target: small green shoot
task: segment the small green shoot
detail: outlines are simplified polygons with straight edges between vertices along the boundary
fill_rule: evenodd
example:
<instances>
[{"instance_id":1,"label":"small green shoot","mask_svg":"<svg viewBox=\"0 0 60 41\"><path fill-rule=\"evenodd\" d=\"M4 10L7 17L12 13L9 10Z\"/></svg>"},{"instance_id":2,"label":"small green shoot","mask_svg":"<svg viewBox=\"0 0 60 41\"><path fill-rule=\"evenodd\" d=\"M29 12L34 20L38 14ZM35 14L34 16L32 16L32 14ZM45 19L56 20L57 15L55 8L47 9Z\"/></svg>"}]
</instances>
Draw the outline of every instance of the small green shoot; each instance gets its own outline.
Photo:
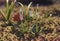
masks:
<instances>
[{"instance_id":1,"label":"small green shoot","mask_svg":"<svg viewBox=\"0 0 60 41\"><path fill-rule=\"evenodd\" d=\"M9 0L6 0L6 15L0 8L0 11L5 20L9 20L10 18L11 13L14 7L16 0L14 0L14 3L13 1L9 7Z\"/></svg>"}]
</instances>

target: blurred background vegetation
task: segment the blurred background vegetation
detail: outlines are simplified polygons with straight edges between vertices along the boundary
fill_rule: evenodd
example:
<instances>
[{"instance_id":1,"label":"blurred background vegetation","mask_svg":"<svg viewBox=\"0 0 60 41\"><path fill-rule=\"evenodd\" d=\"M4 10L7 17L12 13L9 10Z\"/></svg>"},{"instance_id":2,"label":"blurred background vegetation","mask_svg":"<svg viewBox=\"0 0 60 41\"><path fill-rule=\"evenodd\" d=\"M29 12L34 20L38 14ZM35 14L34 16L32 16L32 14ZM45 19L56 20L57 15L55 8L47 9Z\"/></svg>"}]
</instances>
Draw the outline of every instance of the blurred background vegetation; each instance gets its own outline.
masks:
<instances>
[{"instance_id":1,"label":"blurred background vegetation","mask_svg":"<svg viewBox=\"0 0 60 41\"><path fill-rule=\"evenodd\" d=\"M50 5L56 3L60 3L60 0L21 0L17 0L17 2L21 2L23 4L27 5L32 1L34 6L36 3L37 5L37 3L41 5ZM5 0L0 0L0 5L5 4ZM10 2L15 0L9 0Z\"/></svg>"}]
</instances>

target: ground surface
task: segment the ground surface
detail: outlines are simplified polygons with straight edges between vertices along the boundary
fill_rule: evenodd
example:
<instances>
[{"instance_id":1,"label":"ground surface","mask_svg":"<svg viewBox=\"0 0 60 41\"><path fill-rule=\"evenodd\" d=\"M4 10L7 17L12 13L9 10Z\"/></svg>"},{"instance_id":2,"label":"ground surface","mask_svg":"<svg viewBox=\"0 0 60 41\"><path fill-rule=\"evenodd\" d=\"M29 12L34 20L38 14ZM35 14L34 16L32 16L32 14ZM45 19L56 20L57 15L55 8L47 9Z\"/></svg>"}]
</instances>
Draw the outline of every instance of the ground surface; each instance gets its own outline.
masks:
<instances>
[{"instance_id":1,"label":"ground surface","mask_svg":"<svg viewBox=\"0 0 60 41\"><path fill-rule=\"evenodd\" d=\"M28 22L26 21L22 24L17 25L13 25L9 23L7 26L5 23L6 22L1 19L2 17L0 14L0 41L60 41L60 4L53 4L55 5L45 6L39 6L39 9L38 9L40 13L40 20L37 20L37 21L33 19L32 22ZM43 31L38 35L34 36L34 32L29 33L27 32L23 33L25 34L21 33L22 32L21 28L18 27L21 25L24 27L25 24L29 24L28 28L29 27L34 23L36 23L37 24L38 22L41 28L43 27ZM20 7L16 8L15 8L12 13L11 16L11 18L15 16L19 11L18 12L19 8ZM51 16L49 19L45 17L43 17L47 14L52 14L52 18ZM1 6L0 9L3 8L4 12L5 11L5 7L3 6ZM35 7L30 7L32 8L32 12ZM46 31L45 29L46 27ZM27 31L29 31L28 29ZM46 13L46 14L45 15L45 13ZM13 20L12 19L12 21L13 21ZM24 28L24 30L25 30L25 29Z\"/></svg>"}]
</instances>

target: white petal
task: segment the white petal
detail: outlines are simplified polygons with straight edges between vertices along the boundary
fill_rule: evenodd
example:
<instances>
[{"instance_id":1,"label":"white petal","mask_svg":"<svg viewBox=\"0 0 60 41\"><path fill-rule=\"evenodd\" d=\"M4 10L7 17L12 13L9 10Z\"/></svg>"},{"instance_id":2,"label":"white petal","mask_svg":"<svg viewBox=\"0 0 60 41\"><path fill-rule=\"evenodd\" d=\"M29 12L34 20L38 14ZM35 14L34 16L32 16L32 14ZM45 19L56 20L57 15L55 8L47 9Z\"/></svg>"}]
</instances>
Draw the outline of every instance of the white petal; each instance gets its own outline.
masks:
<instances>
[{"instance_id":1,"label":"white petal","mask_svg":"<svg viewBox=\"0 0 60 41\"><path fill-rule=\"evenodd\" d=\"M23 16L24 15L20 14L20 20L23 20Z\"/></svg>"}]
</instances>

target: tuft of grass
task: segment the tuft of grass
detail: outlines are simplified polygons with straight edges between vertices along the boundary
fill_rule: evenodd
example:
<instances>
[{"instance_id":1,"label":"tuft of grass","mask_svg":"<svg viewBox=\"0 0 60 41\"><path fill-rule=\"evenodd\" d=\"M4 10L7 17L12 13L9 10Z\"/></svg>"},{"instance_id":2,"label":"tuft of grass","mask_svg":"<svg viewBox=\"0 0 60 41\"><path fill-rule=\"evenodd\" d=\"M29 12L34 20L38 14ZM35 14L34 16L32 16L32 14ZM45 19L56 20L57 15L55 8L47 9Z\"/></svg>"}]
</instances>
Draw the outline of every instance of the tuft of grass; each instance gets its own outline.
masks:
<instances>
[{"instance_id":1,"label":"tuft of grass","mask_svg":"<svg viewBox=\"0 0 60 41\"><path fill-rule=\"evenodd\" d=\"M26 12L25 10L26 13L24 14L28 15L28 12L32 4L32 2L30 2L26 8ZM18 2L21 6L22 8L25 7L22 3Z\"/></svg>"},{"instance_id":2,"label":"tuft of grass","mask_svg":"<svg viewBox=\"0 0 60 41\"><path fill-rule=\"evenodd\" d=\"M1 14L7 22L10 18L11 13L14 7L16 0L13 0L15 1L10 4L12 5L9 5L9 0L6 0L6 14L4 13L2 9L0 9Z\"/></svg>"}]
</instances>

